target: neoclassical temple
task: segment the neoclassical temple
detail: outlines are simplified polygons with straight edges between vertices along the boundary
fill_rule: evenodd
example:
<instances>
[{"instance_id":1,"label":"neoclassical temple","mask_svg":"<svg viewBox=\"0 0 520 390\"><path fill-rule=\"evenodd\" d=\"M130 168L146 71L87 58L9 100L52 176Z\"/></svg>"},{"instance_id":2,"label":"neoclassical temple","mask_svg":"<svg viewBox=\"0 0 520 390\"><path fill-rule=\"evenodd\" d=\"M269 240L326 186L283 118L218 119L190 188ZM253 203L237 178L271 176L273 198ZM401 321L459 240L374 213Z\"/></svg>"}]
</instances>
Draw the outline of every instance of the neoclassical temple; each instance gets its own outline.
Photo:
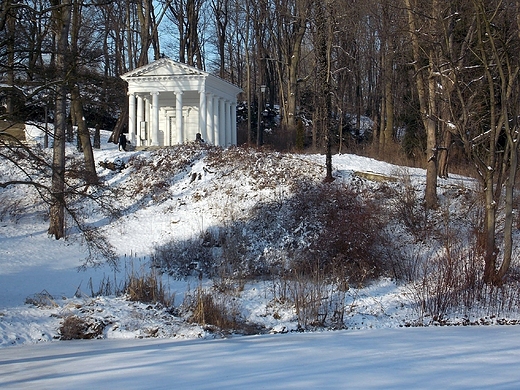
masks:
<instances>
[{"instance_id":1,"label":"neoclassical temple","mask_svg":"<svg viewBox=\"0 0 520 390\"><path fill-rule=\"evenodd\" d=\"M225 147L237 144L236 112L236 97L242 90L233 84L201 70L166 58L162 58L149 64L131 71L121 76L128 84L129 107L128 128L128 139L134 146L170 146L196 140L198 133L206 143Z\"/></svg>"}]
</instances>

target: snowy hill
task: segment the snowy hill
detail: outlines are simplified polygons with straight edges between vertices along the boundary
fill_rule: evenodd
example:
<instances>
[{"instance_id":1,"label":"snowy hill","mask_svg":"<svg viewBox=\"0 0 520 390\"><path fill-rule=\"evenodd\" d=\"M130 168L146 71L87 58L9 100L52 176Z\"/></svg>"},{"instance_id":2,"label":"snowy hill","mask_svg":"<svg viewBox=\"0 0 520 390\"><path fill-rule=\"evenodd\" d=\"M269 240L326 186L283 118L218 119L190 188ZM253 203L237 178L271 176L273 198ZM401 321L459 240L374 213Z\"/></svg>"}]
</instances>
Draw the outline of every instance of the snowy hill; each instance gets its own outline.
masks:
<instances>
[{"instance_id":1,"label":"snowy hill","mask_svg":"<svg viewBox=\"0 0 520 390\"><path fill-rule=\"evenodd\" d=\"M342 388L331 379L344 380L343 368L352 373L353 366L339 362L369 353L373 340L379 340L383 354L377 365L386 369L381 381L366 383L361 375L351 383L356 388L448 387L469 388L487 383L505 388L519 379L511 375L489 382L477 366L472 372L483 381L465 380L463 370L452 373L450 384L439 378L425 385L419 381L433 379L427 372L405 380L391 373L400 364L412 364L396 357L429 348L425 364L414 368L427 371L427 364L439 364L443 352L430 349L435 343L445 351L452 348L467 356L481 350L476 345L470 351L454 340L496 339L506 347L508 334L512 335L511 345L520 344L518 328L465 329L444 331L410 330L412 325L517 323L517 307L465 307L452 311L444 318L433 318L424 306L431 305L400 269L403 259L392 248L398 247L415 255L439 251L436 234L445 227L438 215L418 222L431 236L417 238L404 222L393 221L405 188L420 198L425 179L424 171L396 166L355 155L336 155L333 159L335 186L350 196L346 205L321 197L324 172L324 156L283 154L237 148L225 151L193 145L165 150L122 152L108 142L105 132L101 150L95 150L96 162L114 162L123 169L112 170L98 165L98 174L107 186L101 190L117 212L111 216L94 203L77 203L82 215L106 237L119 258L117 270L106 264L83 268L87 252L80 233L70 224L69 239L57 241L47 236L46 207L34 192L10 187L0 192L3 207L0 224L0 346L14 358L0 361L0 371L16 379L15 371L28 369L35 374L20 376L20 382L3 376L0 383L14 388L30 384L67 388L65 377L39 383L36 378L52 369L46 365L35 371L31 362L24 363L26 353L39 355L33 362L54 358L68 364L62 357L68 347L89 365L72 365L80 389L96 383L108 386L105 373L94 374L91 364L105 364L113 358L99 351L99 341L81 343L60 341L66 319L85 319L96 338L113 339L161 338L162 342L111 341L112 350L119 358L128 347L127 364L138 358L141 362L153 347L161 350L156 360L160 381L153 387L134 376L134 384L114 376L110 388L168 387L169 376L164 370L183 367L187 362L165 358L180 347L198 365L202 356L222 353L228 366L216 377L206 365L198 381L186 375L181 388L213 388L217 387L236 388L284 388L297 385L299 375L306 387ZM346 281L324 281L317 286L305 282L314 271L292 261L289 254L318 259L334 237L343 240L363 228L366 235L377 229L372 214L377 211L387 216L381 242L368 242L363 245L376 260L348 265ZM118 294L129 275L142 275L159 270L164 271L160 279L172 303L168 306L130 301L127 295ZM440 193L446 208L462 218L456 222L466 229L464 215L469 219L474 180L454 176L441 182ZM297 361L271 360L268 350L286 346L294 342L294 354L280 355L280 359L292 359L306 348L332 350L337 343L349 349L334 356L322 352L316 372L307 375ZM227 312L237 327L225 330L208 323L194 323L193 302L208 294L217 308ZM240 380L231 381L233 356L258 362L272 362L262 366L270 376L253 380L246 379L249 369L238 369ZM338 237L322 226L311 226L316 218L307 218L309 204L320 204L319 213L330 213ZM201 343L169 344L173 340L226 338L234 334L230 345L207 341L207 353ZM318 332L305 335L259 336L240 342L240 334L289 333L305 329ZM298 300L317 295L320 301L314 313ZM363 359L361 373L373 376L374 369L369 358ZM285 365L294 377L276 376L275 367ZM519 355L510 351L505 364L519 363ZM16 174L6 165L0 168L5 176ZM356 232L339 228L345 225L357 226ZM329 334L322 331L337 328L349 329ZM45 350L26 345L42 342ZM486 356L487 364L501 354ZM353 243L348 248L357 248L354 257L362 250ZM356 342L347 339L357 330ZM251 347L251 355L238 352ZM82 382L84 374L95 381ZM109 372L120 369L110 363ZM507 303L516 302L514 297L508 297ZM331 372L326 382L323 372ZM339 241L337 248L347 248ZM71 147L70 156L78 153ZM403 279L395 281L398 272Z\"/></svg>"}]
</instances>

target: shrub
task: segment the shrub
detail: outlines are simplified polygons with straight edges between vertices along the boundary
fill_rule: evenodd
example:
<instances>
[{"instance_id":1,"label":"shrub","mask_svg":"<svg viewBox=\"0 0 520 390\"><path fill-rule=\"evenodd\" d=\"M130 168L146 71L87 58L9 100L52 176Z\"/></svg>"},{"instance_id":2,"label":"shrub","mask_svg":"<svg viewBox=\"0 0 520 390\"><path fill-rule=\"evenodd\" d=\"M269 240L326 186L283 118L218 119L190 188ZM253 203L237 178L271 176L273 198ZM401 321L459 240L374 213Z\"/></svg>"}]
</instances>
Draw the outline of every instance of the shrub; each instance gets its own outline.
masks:
<instances>
[{"instance_id":1,"label":"shrub","mask_svg":"<svg viewBox=\"0 0 520 390\"><path fill-rule=\"evenodd\" d=\"M212 237L210 233L206 232L207 241L203 238L192 238L185 241L172 241L156 248L152 257L154 266L164 270L171 276L182 279L193 274L197 274L211 276L215 274L215 260L213 254L213 248L218 247L218 242L208 237Z\"/></svg>"},{"instance_id":2,"label":"shrub","mask_svg":"<svg viewBox=\"0 0 520 390\"><path fill-rule=\"evenodd\" d=\"M220 292L215 289L206 289L199 286L194 293L186 293L183 305L183 309L190 313L189 320L196 323L206 326L206 328L214 331L219 330L225 332L234 332L244 334L255 334L261 332L262 328L254 324L250 324L245 322L240 313L240 309L238 301L232 292Z\"/></svg>"},{"instance_id":3,"label":"shrub","mask_svg":"<svg viewBox=\"0 0 520 390\"><path fill-rule=\"evenodd\" d=\"M152 267L149 272L140 271L142 273L137 273L132 269L131 273L128 276L125 284L124 291L128 296L129 300L147 303L159 303L165 306L171 306L172 300L165 291L160 274L156 269Z\"/></svg>"},{"instance_id":4,"label":"shrub","mask_svg":"<svg viewBox=\"0 0 520 390\"><path fill-rule=\"evenodd\" d=\"M400 178L401 184L392 195L392 206L393 214L398 222L399 221L408 231L408 232L419 238L423 238L428 231L427 226L427 214L423 204L420 200L418 195L418 191L413 185L411 181L410 175L407 171L403 171L398 174Z\"/></svg>"},{"instance_id":5,"label":"shrub","mask_svg":"<svg viewBox=\"0 0 520 390\"><path fill-rule=\"evenodd\" d=\"M71 315L64 318L64 320L59 329L60 337L61 340L86 339L93 339L102 335L105 325L99 320L91 318L81 318L75 315Z\"/></svg>"},{"instance_id":6,"label":"shrub","mask_svg":"<svg viewBox=\"0 0 520 390\"><path fill-rule=\"evenodd\" d=\"M461 323L490 323L486 320L471 320L472 316L486 312L493 319L502 314L506 315L516 310L520 302L518 282L510 279L502 286L488 286L483 281L483 258L479 243L480 237L479 229L475 227L475 215L480 209L475 204L471 194L454 187L447 190L446 199L439 210L433 211L430 216L432 221L414 233L416 237L429 237L428 245L423 244L420 250L415 249L408 252L402 247L397 256L400 261L395 263L396 276L408 283L415 301L419 325ZM462 202L457 203L457 212L464 216L463 220L455 217L451 205L452 199L463 196Z\"/></svg>"},{"instance_id":7,"label":"shrub","mask_svg":"<svg viewBox=\"0 0 520 390\"><path fill-rule=\"evenodd\" d=\"M349 283L361 284L386 272L388 268L385 256L380 243L384 237L384 214L376 202L367 200L353 189L342 184L314 184L302 182L296 185L294 195L288 199L281 198L274 201L257 205L250 213L224 225L205 232L199 237L180 242L174 241L156 249L154 256L154 263L171 274L183 277L196 272L209 277L224 277L239 278L268 277L274 273L281 274L293 269L302 274L311 273L315 266L329 279L339 278L348 279Z\"/></svg>"},{"instance_id":8,"label":"shrub","mask_svg":"<svg viewBox=\"0 0 520 390\"><path fill-rule=\"evenodd\" d=\"M58 305L55 300L54 297L45 290L44 290L40 293L34 294L26 298L25 303L27 304L31 304L37 307L45 308L46 307L58 307Z\"/></svg>"},{"instance_id":9,"label":"shrub","mask_svg":"<svg viewBox=\"0 0 520 390\"><path fill-rule=\"evenodd\" d=\"M195 296L189 298L188 305L192 310L191 321L204 325L212 325L222 329L236 329L238 321L237 320L238 314L236 308L229 307L222 298L217 299L215 295L204 289L198 288L195 293Z\"/></svg>"},{"instance_id":10,"label":"shrub","mask_svg":"<svg viewBox=\"0 0 520 390\"><path fill-rule=\"evenodd\" d=\"M287 228L297 233L295 239L305 245L298 247L298 256L293 258L290 267L304 274L310 272L317 266L323 273L324 277L331 279L338 278L347 280L351 283L361 284L379 276L387 271L387 264L379 243L383 240L385 219L383 212L376 202L370 201L348 185L323 185L301 188L291 200L291 212L289 220L293 223Z\"/></svg>"}]
</instances>

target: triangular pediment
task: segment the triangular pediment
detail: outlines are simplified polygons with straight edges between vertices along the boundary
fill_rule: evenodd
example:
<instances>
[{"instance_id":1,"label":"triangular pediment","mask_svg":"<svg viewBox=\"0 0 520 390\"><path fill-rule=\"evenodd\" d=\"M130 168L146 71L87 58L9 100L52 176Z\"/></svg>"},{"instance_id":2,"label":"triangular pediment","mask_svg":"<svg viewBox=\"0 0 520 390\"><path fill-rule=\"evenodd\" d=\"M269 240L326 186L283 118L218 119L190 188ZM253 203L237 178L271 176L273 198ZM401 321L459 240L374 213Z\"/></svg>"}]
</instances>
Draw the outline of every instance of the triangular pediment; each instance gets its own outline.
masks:
<instances>
[{"instance_id":1,"label":"triangular pediment","mask_svg":"<svg viewBox=\"0 0 520 390\"><path fill-rule=\"evenodd\" d=\"M129 87L129 92L140 93L154 91L205 91L214 95L227 99L234 100L237 94L243 91L240 88L218 77L197 68L165 58L162 58L151 63L133 70L122 75L121 78L127 82Z\"/></svg>"},{"instance_id":2,"label":"triangular pediment","mask_svg":"<svg viewBox=\"0 0 520 390\"><path fill-rule=\"evenodd\" d=\"M161 77L184 76L207 76L207 73L193 67L180 63L174 61L168 58L163 58L146 65L135 69L121 76L124 79L128 79L152 77Z\"/></svg>"}]
</instances>

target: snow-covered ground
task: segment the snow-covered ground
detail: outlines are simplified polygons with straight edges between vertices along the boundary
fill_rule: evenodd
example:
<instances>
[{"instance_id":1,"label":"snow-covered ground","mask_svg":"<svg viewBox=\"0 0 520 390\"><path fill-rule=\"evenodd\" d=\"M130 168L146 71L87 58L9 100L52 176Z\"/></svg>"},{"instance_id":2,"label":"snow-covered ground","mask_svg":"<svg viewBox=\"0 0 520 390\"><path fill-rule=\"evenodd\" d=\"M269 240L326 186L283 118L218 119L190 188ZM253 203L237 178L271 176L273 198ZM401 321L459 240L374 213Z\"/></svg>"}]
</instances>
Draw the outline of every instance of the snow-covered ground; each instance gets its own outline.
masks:
<instances>
[{"instance_id":1,"label":"snow-covered ground","mask_svg":"<svg viewBox=\"0 0 520 390\"><path fill-rule=\"evenodd\" d=\"M178 342L165 339L72 341L13 347L0 351L0 388L26 389L299 389L517 389L520 382L520 327L493 327L447 327L386 329L276 335L251 336L217 340L193 340Z\"/></svg>"},{"instance_id":2,"label":"snow-covered ground","mask_svg":"<svg viewBox=\"0 0 520 390\"><path fill-rule=\"evenodd\" d=\"M269 281L252 282L245 285L240 297L243 316L250 322L262 325L270 334L243 337L212 333L199 325L188 323L165 309L112 296L92 297L91 293L108 281L115 285L124 278L129 269L143 269L155 248L175 238L186 239L217 222L221 208L231 213L249 203L254 203L273 195L268 193L248 193L248 183L238 183L220 196L222 183L216 183L213 172L199 160L176 183L167 200L136 208L129 206L124 217L103 224L121 260L118 273L106 265L78 271L86 255L80 242L72 240L55 240L47 236L47 222L39 213L0 219L0 348L0 384L1 388L172 388L186 389L219 388L470 388L517 388L520 381L520 328L513 326L407 328L417 319L409 289L386 278L360 289L351 289L346 296L346 331L298 333L293 307L278 307L275 316L265 299L272 288ZM66 315L86 313L104 323L103 340L85 341L59 341L59 327ZM332 159L337 180L349 180L355 172L373 172L389 176L403 173L401 168L374 160L351 155L340 155ZM178 306L186 293L197 287L198 280L178 280L164 276L164 284ZM107 133L101 150L95 151L96 161L121 159L125 163L134 154L146 156L146 152L119 152L116 145L106 143ZM125 171L117 173L99 167L99 174L109 184L125 180ZM295 164L310 164L320 168L323 156L300 156ZM418 184L424 181L424 171L417 169L407 169L406 174ZM472 185L468 179L456 177L443 183L455 186ZM231 205L227 196L242 190L241 205ZM192 185L194 176L200 178Z\"/></svg>"}]
</instances>

